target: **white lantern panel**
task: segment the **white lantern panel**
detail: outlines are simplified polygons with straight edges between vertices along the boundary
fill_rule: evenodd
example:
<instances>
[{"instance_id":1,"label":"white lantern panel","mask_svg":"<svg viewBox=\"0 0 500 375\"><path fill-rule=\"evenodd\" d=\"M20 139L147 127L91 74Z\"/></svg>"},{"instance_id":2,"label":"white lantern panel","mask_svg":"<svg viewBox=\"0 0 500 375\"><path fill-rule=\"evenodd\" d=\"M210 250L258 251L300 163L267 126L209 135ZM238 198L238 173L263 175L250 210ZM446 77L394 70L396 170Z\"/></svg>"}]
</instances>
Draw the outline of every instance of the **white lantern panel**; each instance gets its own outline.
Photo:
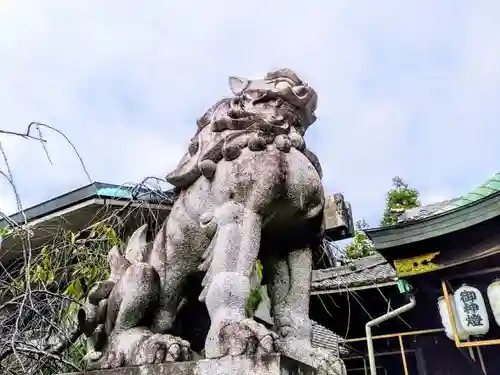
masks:
<instances>
[{"instance_id":1,"label":"white lantern panel","mask_svg":"<svg viewBox=\"0 0 500 375\"><path fill-rule=\"evenodd\" d=\"M489 301L494 317L496 323L500 326L500 280L493 282L487 289L487 293Z\"/></svg>"},{"instance_id":2,"label":"white lantern panel","mask_svg":"<svg viewBox=\"0 0 500 375\"><path fill-rule=\"evenodd\" d=\"M486 334L489 330L489 320L484 299L481 293L478 289L468 285L464 285L455 291L454 297L458 318L464 329L472 336L481 336Z\"/></svg>"},{"instance_id":3,"label":"white lantern panel","mask_svg":"<svg viewBox=\"0 0 500 375\"><path fill-rule=\"evenodd\" d=\"M443 296L438 299L438 307L441 318L442 325L445 329L445 334L450 340L454 340L454 336L451 321L446 302ZM469 334L463 327L459 319L458 319L456 307L454 301L453 294L449 294L450 303L452 308L455 321L455 325L459 339L463 341L469 338Z\"/></svg>"}]
</instances>

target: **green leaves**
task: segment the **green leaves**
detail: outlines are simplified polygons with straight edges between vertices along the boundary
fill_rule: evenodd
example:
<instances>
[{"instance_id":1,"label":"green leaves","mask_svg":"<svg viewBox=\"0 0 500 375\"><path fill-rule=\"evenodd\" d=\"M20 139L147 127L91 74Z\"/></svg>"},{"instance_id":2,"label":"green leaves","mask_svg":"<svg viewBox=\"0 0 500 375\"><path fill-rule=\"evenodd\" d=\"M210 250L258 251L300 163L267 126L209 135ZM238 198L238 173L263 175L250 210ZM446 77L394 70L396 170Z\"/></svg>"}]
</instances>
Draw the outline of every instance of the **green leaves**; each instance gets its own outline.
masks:
<instances>
[{"instance_id":1,"label":"green leaves","mask_svg":"<svg viewBox=\"0 0 500 375\"><path fill-rule=\"evenodd\" d=\"M0 237L4 237L12 233L12 229L8 227L3 227L1 228L0 229Z\"/></svg>"},{"instance_id":2,"label":"green leaves","mask_svg":"<svg viewBox=\"0 0 500 375\"><path fill-rule=\"evenodd\" d=\"M261 262L258 258L256 261L255 268L256 274L259 280L259 284L261 279L262 281L263 273L263 267Z\"/></svg>"},{"instance_id":3,"label":"green leaves","mask_svg":"<svg viewBox=\"0 0 500 375\"><path fill-rule=\"evenodd\" d=\"M246 316L250 318L254 315L257 309L263 298L261 294L260 286L257 288L252 289L246 303L245 310Z\"/></svg>"},{"instance_id":4,"label":"green leaves","mask_svg":"<svg viewBox=\"0 0 500 375\"><path fill-rule=\"evenodd\" d=\"M52 267L51 260L47 248L43 247L41 251L37 262L32 265L31 272L31 281L36 284L40 284L45 286L50 284L54 281L55 277L55 273Z\"/></svg>"},{"instance_id":5,"label":"green leaves","mask_svg":"<svg viewBox=\"0 0 500 375\"><path fill-rule=\"evenodd\" d=\"M246 316L250 318L254 315L256 310L261 302L263 298L261 294L261 283L263 275L263 267L261 261L257 259L255 264L254 273L257 277L257 282L255 286L251 290L245 306L245 310Z\"/></svg>"},{"instance_id":6,"label":"green leaves","mask_svg":"<svg viewBox=\"0 0 500 375\"><path fill-rule=\"evenodd\" d=\"M388 192L386 198L386 207L381 222L380 226L388 226L396 224L398 219L398 215L404 210L420 206L419 197L419 192L415 189L410 187L399 177L397 176L392 179L393 184L392 188Z\"/></svg>"},{"instance_id":7,"label":"green leaves","mask_svg":"<svg viewBox=\"0 0 500 375\"><path fill-rule=\"evenodd\" d=\"M404 210L420 206L418 198L419 194L417 190L408 186L400 177L397 176L392 179L392 187L388 192L386 198L386 206L380 226L388 226L396 224L398 219L398 214ZM367 236L364 231L368 226L365 220L358 220L352 242L344 247L345 256L349 259L356 259L371 255L376 253L374 246Z\"/></svg>"},{"instance_id":8,"label":"green leaves","mask_svg":"<svg viewBox=\"0 0 500 375\"><path fill-rule=\"evenodd\" d=\"M70 235L70 242L73 246L76 242L77 235L75 233L71 232Z\"/></svg>"},{"instance_id":9,"label":"green leaves","mask_svg":"<svg viewBox=\"0 0 500 375\"><path fill-rule=\"evenodd\" d=\"M81 279L77 278L73 280L72 280L66 288L63 293L63 294L68 296L76 300L80 300L84 298L85 297L84 293L84 289L82 285Z\"/></svg>"},{"instance_id":10,"label":"green leaves","mask_svg":"<svg viewBox=\"0 0 500 375\"><path fill-rule=\"evenodd\" d=\"M369 226L364 219L356 221L356 225L353 240L350 244L346 245L344 249L345 255L348 259L357 259L365 257L376 253L373 243L369 240L368 236L364 233L364 229L365 229Z\"/></svg>"},{"instance_id":11,"label":"green leaves","mask_svg":"<svg viewBox=\"0 0 500 375\"><path fill-rule=\"evenodd\" d=\"M33 270L32 281L35 283L49 284L53 282L54 280L54 273L50 270L48 270L43 267L39 265L36 265Z\"/></svg>"},{"instance_id":12,"label":"green leaves","mask_svg":"<svg viewBox=\"0 0 500 375\"><path fill-rule=\"evenodd\" d=\"M25 291L25 272L29 269L29 279L32 287L43 288L51 286L51 290L58 289L56 291L79 302L83 300L87 292L87 286L91 285L98 281L105 279L109 276L107 257L109 250L114 246L122 243L115 229L100 222L91 228L90 232L84 233L76 233L68 231L63 231L52 244L45 246L38 252L34 251L34 255L29 268L24 266L17 278L9 284L8 291L2 290L7 295L17 295ZM72 313L68 309L67 313Z\"/></svg>"},{"instance_id":13,"label":"green leaves","mask_svg":"<svg viewBox=\"0 0 500 375\"><path fill-rule=\"evenodd\" d=\"M119 238L114 228L108 226L103 223L99 223L94 225L89 235L89 238L94 239L104 239L111 245L110 248L114 246L118 246L122 245L122 242Z\"/></svg>"},{"instance_id":14,"label":"green leaves","mask_svg":"<svg viewBox=\"0 0 500 375\"><path fill-rule=\"evenodd\" d=\"M100 223L83 232L62 231L57 235L52 243L40 248L33 248L31 262L24 265L15 278L4 288L0 289L1 297L10 298L23 295L30 285L32 290L38 289L59 295L53 318L54 324L65 329L74 326L77 312L88 292L87 288L96 282L108 278L109 274L107 256L110 249L115 245L121 246L121 241L118 235L118 229L104 223ZM68 350L67 357L71 363L80 363L85 353L85 346L79 341ZM11 234L10 229L0 228L0 236ZM18 235L20 231L15 231L13 235Z\"/></svg>"}]
</instances>

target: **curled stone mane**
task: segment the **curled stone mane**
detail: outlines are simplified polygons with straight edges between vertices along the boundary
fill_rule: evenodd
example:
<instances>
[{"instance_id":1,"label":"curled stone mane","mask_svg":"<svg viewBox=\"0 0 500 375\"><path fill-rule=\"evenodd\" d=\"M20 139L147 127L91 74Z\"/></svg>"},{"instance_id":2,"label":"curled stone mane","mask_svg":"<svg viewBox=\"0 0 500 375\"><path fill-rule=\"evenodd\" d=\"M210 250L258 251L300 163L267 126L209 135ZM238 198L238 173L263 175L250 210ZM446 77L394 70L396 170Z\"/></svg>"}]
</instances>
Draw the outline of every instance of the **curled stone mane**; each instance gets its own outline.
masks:
<instances>
[{"instance_id":1,"label":"curled stone mane","mask_svg":"<svg viewBox=\"0 0 500 375\"><path fill-rule=\"evenodd\" d=\"M229 109L229 105L231 100L230 98L223 98L210 107L203 115L202 117L197 120L198 131L197 131L196 135L206 126L210 124L214 115L214 113L218 110L223 110L223 107L226 107L226 109Z\"/></svg>"},{"instance_id":2,"label":"curled stone mane","mask_svg":"<svg viewBox=\"0 0 500 375\"><path fill-rule=\"evenodd\" d=\"M321 174L316 156L306 149L303 136L307 128L315 121L316 92L306 84L290 69L281 69L267 74L264 79L252 81L241 79L243 88L232 97L220 100L210 107L197 122L197 130L189 146L188 153L181 162L177 169L167 176L167 180L175 186L182 188L189 186L202 175L210 180L214 175L219 161L223 159L230 161L236 159L246 147L253 151L262 151L273 142L279 150L287 152L293 147L305 154Z\"/></svg>"},{"instance_id":3,"label":"curled stone mane","mask_svg":"<svg viewBox=\"0 0 500 375\"><path fill-rule=\"evenodd\" d=\"M216 132L222 132L226 130L235 130L239 131L247 129L273 134L284 134L289 132L290 126L299 125L300 116L295 111L291 105L277 99L263 101L262 99L249 99L242 95L229 98L222 99L213 106L197 121L198 129L196 135L207 126L211 124L211 131Z\"/></svg>"},{"instance_id":4,"label":"curled stone mane","mask_svg":"<svg viewBox=\"0 0 500 375\"><path fill-rule=\"evenodd\" d=\"M198 128L198 132L211 123L212 123L212 131L217 132L225 130L243 130L251 127L255 130L261 130L268 133L274 133L281 134L289 132L289 126L301 127L304 120L301 115L301 109L286 101L286 98L280 98L283 94L277 91L259 89L255 91L260 95L257 97L249 97L243 93L232 98L225 98L220 100L211 107L205 113L197 122ZM304 85L303 81L290 69L281 69L266 74L264 80L269 81L280 80L286 80L293 87ZM285 126L285 129L280 130L277 127Z\"/></svg>"},{"instance_id":5,"label":"curled stone mane","mask_svg":"<svg viewBox=\"0 0 500 375\"><path fill-rule=\"evenodd\" d=\"M276 71L267 73L265 77L266 80L270 80L275 79L282 77L288 78L288 79L292 81L297 85L302 85L303 81L296 75L296 73L291 70L287 68L283 68Z\"/></svg>"}]
</instances>

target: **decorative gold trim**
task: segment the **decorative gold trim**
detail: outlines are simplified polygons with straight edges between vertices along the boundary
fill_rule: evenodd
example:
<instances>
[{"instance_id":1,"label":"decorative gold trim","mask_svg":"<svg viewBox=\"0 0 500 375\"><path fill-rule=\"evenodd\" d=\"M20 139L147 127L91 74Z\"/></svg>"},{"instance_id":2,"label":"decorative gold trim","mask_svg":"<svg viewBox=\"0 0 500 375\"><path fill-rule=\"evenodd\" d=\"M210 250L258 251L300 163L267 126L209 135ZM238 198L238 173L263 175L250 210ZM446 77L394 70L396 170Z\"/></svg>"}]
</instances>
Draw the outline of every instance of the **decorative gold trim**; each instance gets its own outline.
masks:
<instances>
[{"instance_id":1,"label":"decorative gold trim","mask_svg":"<svg viewBox=\"0 0 500 375\"><path fill-rule=\"evenodd\" d=\"M398 338L399 340L401 355L403 366L404 373L405 375L409 375L407 363L406 358L405 350L402 337L400 335Z\"/></svg>"},{"instance_id":2,"label":"decorative gold trim","mask_svg":"<svg viewBox=\"0 0 500 375\"><path fill-rule=\"evenodd\" d=\"M402 277L415 275L434 271L440 268L439 265L432 263L432 261L440 252L435 252L410 258L404 259L400 259L394 260L394 266L398 277Z\"/></svg>"}]
</instances>

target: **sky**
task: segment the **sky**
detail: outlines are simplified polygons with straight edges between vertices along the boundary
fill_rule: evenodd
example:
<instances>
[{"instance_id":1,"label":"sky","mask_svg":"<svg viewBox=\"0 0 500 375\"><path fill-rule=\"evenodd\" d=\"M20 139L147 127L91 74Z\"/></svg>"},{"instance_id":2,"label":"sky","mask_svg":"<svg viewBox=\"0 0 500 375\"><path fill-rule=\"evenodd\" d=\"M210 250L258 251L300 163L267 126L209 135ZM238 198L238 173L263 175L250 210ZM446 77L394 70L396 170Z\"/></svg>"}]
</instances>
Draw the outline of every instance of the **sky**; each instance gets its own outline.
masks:
<instances>
[{"instance_id":1,"label":"sky","mask_svg":"<svg viewBox=\"0 0 500 375\"><path fill-rule=\"evenodd\" d=\"M323 167L326 193L342 192L352 205L355 219L365 218L372 227L378 225L392 177L398 175L420 191L422 203L430 203L462 195L500 170L500 2L494 0L392 1L388 0L246 1L121 1L3 0L0 15L0 129L23 133L32 120L55 126L74 143L92 180L120 184L139 181L146 176L164 177L179 161L196 129L195 120L216 101L229 93L227 76L259 77L271 70L286 67L294 70L318 91L318 119L305 136L309 148L318 155ZM0 134L0 139L24 208L87 184L88 179L70 145L59 134L44 129L51 164L39 142ZM15 195L6 180L0 181L0 210L8 214L16 211ZM7 167L0 159L0 170L5 172Z\"/></svg>"}]
</instances>

